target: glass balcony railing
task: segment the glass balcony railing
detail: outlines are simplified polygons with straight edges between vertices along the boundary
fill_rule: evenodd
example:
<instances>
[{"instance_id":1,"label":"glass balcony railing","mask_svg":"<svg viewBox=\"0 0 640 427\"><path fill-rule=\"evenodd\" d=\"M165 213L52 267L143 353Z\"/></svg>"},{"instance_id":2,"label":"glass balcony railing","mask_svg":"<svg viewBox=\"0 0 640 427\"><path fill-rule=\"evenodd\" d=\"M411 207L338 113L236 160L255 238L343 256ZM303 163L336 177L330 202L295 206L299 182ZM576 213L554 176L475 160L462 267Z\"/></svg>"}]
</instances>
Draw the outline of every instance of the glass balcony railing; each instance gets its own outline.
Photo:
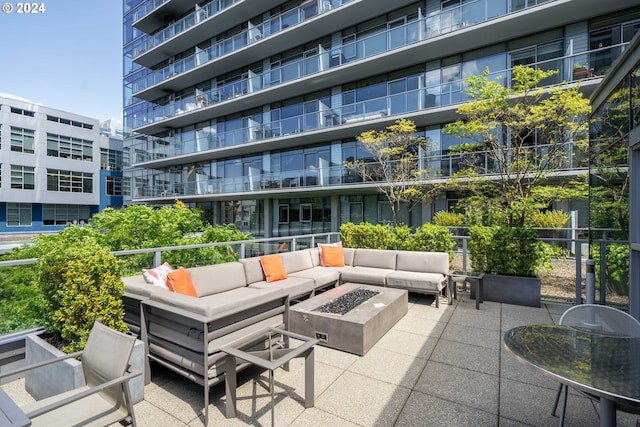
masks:
<instances>
[{"instance_id":1,"label":"glass balcony railing","mask_svg":"<svg viewBox=\"0 0 640 427\"><path fill-rule=\"evenodd\" d=\"M358 184L362 183L362 174L342 166L318 167L272 173L265 173L242 177L202 179L184 183L176 183L170 187L165 184L139 189L135 195L139 198L174 198L178 196L194 196L263 191L270 191L297 188L306 188ZM491 162L494 157L487 151L477 151L468 153L435 155L416 160L416 169L424 171L423 180L451 177L462 169L473 168L480 174L489 176L498 173L497 166ZM567 143L555 161L547 163L545 167L549 171L586 170L588 166L588 160L584 151L573 143ZM547 145L531 147L532 155L550 149ZM362 167L375 169L380 166L376 163L365 163ZM368 172L368 176L376 175Z\"/></svg>"},{"instance_id":2,"label":"glass balcony railing","mask_svg":"<svg viewBox=\"0 0 640 427\"><path fill-rule=\"evenodd\" d=\"M133 14L133 22L139 21L141 19L146 16L165 3L170 0L148 0L141 3L134 9Z\"/></svg>"},{"instance_id":3,"label":"glass balcony railing","mask_svg":"<svg viewBox=\"0 0 640 427\"><path fill-rule=\"evenodd\" d=\"M255 78L260 80L260 84L253 87L259 90L309 75L356 60L365 58L455 31L464 27L481 23L509 13L506 8L499 10L492 6L492 0L476 0L458 7L435 13L404 25L392 26L387 30L368 35L355 35L355 40L343 44L326 52L311 55L303 61L288 61L279 68L283 78L273 79L274 70L264 73L257 73ZM179 61L152 72L133 82L133 90L134 94L177 75L184 73L229 54L259 39L276 34L324 11L323 9L318 10L314 2L314 9L309 9L302 6L292 9L269 20L264 23L246 30ZM147 50L148 46L140 45L140 51L134 50L134 57ZM343 0L338 7L353 0ZM304 63L313 65L307 68Z\"/></svg>"},{"instance_id":4,"label":"glass balcony railing","mask_svg":"<svg viewBox=\"0 0 640 427\"><path fill-rule=\"evenodd\" d=\"M142 38L139 43L133 47L133 52L134 58L175 37L203 21L222 12L242 0L215 0L198 9L156 33Z\"/></svg>"},{"instance_id":5,"label":"glass balcony railing","mask_svg":"<svg viewBox=\"0 0 640 427\"><path fill-rule=\"evenodd\" d=\"M246 29L218 43L208 50L208 60L212 60L266 37L273 35L333 8L339 7L354 0L335 1L333 6L324 2L320 6L315 2L290 9L273 17L258 25L251 25ZM134 59L148 51L177 36L194 26L229 7L241 0L217 0L186 16L155 34L144 37L133 47L133 53Z\"/></svg>"},{"instance_id":6,"label":"glass balcony railing","mask_svg":"<svg viewBox=\"0 0 640 427\"><path fill-rule=\"evenodd\" d=\"M240 120L246 124L228 132L222 131L206 136L207 144L193 144L206 150L253 142L285 135L333 127L390 116L397 116L417 112L431 108L454 105L468 100L463 90L465 85L464 80L458 79L442 84L434 85L419 89L395 93L386 96L332 108L318 101L315 112L286 118L268 123L257 123L254 117L245 117ZM545 81L546 85L598 77L607 72L611 63L620 55L625 45L623 44L541 62L528 64L528 66L544 69L557 69L559 73ZM166 105L157 106L149 113L137 116L134 120L134 127L138 127L184 114L213 105L221 99L242 96L250 85L250 79L226 83L216 89L180 99ZM511 74L511 69L491 71L491 76L501 76L506 82ZM178 152L168 150L162 157L184 154L196 151ZM582 73L582 64L586 67L586 73ZM594 67L585 66L593 63Z\"/></svg>"}]
</instances>

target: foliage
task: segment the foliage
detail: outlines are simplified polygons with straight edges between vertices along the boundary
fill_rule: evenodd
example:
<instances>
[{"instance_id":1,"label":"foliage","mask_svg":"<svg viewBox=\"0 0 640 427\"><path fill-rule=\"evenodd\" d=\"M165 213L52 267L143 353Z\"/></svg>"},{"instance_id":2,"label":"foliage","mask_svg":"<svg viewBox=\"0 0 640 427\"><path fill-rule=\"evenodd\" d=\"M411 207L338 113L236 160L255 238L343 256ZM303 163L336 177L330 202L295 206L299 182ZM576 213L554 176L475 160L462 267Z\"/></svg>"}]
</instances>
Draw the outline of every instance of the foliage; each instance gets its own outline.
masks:
<instances>
[{"instance_id":1,"label":"foliage","mask_svg":"<svg viewBox=\"0 0 640 427\"><path fill-rule=\"evenodd\" d=\"M531 215L530 226L540 228L564 228L567 224L570 218L566 212L558 210L551 210L553 211L541 212L535 212Z\"/></svg>"},{"instance_id":2,"label":"foliage","mask_svg":"<svg viewBox=\"0 0 640 427\"><path fill-rule=\"evenodd\" d=\"M448 228L427 223L416 229L415 233L411 234L411 229L405 225L393 227L389 225L385 225L365 223L356 224L350 223L343 223L340 229L342 242L345 247L356 248L383 249L393 249L415 251L447 252L452 260L454 243L450 236Z\"/></svg>"},{"instance_id":3,"label":"foliage","mask_svg":"<svg viewBox=\"0 0 640 427\"><path fill-rule=\"evenodd\" d=\"M387 224L376 224L364 223L356 224L350 223L345 223L340 226L340 235L343 246L351 248L389 249L393 249L394 241L393 228Z\"/></svg>"},{"instance_id":4,"label":"foliage","mask_svg":"<svg viewBox=\"0 0 640 427\"><path fill-rule=\"evenodd\" d=\"M549 199L550 194L535 190L545 184L549 171L562 167L567 159L566 143L587 140L589 103L576 86L554 85L544 88L539 85L558 72L516 66L512 72L512 81L508 88L499 79L489 80L489 69L479 76L473 76L465 81L467 85L465 92L471 100L460 106L457 111L465 118L449 124L445 128L445 132L480 145L485 151L486 161L478 162L475 155L462 158L463 169L447 186L451 189L468 192L477 199L486 200L491 223L509 226L524 226L529 215L549 205L550 201L568 197L560 192L564 187L557 187L553 199Z\"/></svg>"},{"instance_id":5,"label":"foliage","mask_svg":"<svg viewBox=\"0 0 640 427\"><path fill-rule=\"evenodd\" d=\"M375 183L378 191L386 196L392 213L393 225L399 225L399 214L401 206L406 205L410 208L415 201L425 197L426 190L418 185L419 180L424 179L426 171L419 167L418 159L420 150L427 150L427 143L424 138L416 135L416 126L412 121L405 119L400 119L382 131L373 130L364 132L357 136L357 140L373 155L373 161L366 163L361 160L345 163L345 167L353 171L362 177L363 181Z\"/></svg>"},{"instance_id":6,"label":"foliage","mask_svg":"<svg viewBox=\"0 0 640 427\"><path fill-rule=\"evenodd\" d=\"M45 330L63 342L62 350L69 353L83 349L95 320L99 320L108 327L124 332L129 331L123 320L122 295L125 287L121 279L121 268L117 260L108 250L91 239L80 242L67 240L64 235L51 237L47 243L48 251L42 254L38 263L38 280L42 292L43 304L43 317Z\"/></svg>"},{"instance_id":7,"label":"foliage","mask_svg":"<svg viewBox=\"0 0 640 427\"><path fill-rule=\"evenodd\" d=\"M434 224L441 226L450 227L459 227L463 225L464 221L464 215L459 213L452 212L446 211L438 211L434 216Z\"/></svg>"},{"instance_id":8,"label":"foliage","mask_svg":"<svg viewBox=\"0 0 640 427\"><path fill-rule=\"evenodd\" d=\"M450 261L453 260L453 253L454 243L450 236L449 230L445 227L429 223L425 223L421 227L417 228L413 237L414 241L413 250L418 251L443 252L448 252Z\"/></svg>"},{"instance_id":9,"label":"foliage","mask_svg":"<svg viewBox=\"0 0 640 427\"><path fill-rule=\"evenodd\" d=\"M469 254L474 271L482 271L491 274L531 277L537 277L541 267L551 269L550 252L543 247L542 242L537 240L537 233L534 229L522 227L513 228L500 226L489 227L479 226L472 226L469 231L470 238L469 245Z\"/></svg>"},{"instance_id":10,"label":"foliage","mask_svg":"<svg viewBox=\"0 0 640 427\"><path fill-rule=\"evenodd\" d=\"M606 247L606 252L605 268L607 293L622 296L629 296L629 246L625 244L608 243ZM594 250L591 257L595 260L596 276L596 283L601 287L600 276L601 263L599 250Z\"/></svg>"},{"instance_id":11,"label":"foliage","mask_svg":"<svg viewBox=\"0 0 640 427\"><path fill-rule=\"evenodd\" d=\"M56 235L37 235L29 244L13 250L3 256L3 260L41 258L53 252L65 253L68 248L79 247L88 242L93 242L110 251L155 247L163 247L224 241L249 240L252 235L242 233L233 225L215 226L203 225L199 211L185 208L179 201L175 206L154 209L147 206L131 206L119 210L108 209L93 216L87 225L81 226L69 226ZM38 272L35 266L0 268L0 293L3 303L0 307L0 333L24 329L43 324L42 313L42 300L38 283ZM173 265L189 267L237 260L237 255L232 246L224 246L163 252L163 258ZM141 268L153 267L153 254L137 254L119 257L124 275L139 274Z\"/></svg>"}]
</instances>

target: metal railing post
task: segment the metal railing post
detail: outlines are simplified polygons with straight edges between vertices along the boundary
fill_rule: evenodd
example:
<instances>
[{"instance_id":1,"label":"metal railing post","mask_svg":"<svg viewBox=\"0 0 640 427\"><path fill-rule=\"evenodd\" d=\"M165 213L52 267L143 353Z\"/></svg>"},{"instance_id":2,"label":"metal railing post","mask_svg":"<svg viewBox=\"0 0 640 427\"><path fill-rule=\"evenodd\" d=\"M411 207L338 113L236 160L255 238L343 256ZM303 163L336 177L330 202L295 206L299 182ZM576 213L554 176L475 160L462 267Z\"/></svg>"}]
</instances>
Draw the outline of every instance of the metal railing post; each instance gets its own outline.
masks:
<instances>
[{"instance_id":1,"label":"metal railing post","mask_svg":"<svg viewBox=\"0 0 640 427\"><path fill-rule=\"evenodd\" d=\"M575 301L576 305L581 304L582 298L581 285L582 287L582 259L581 261L582 256L581 252L582 246L579 242L575 245L576 271L576 280L575 285L576 297Z\"/></svg>"}]
</instances>

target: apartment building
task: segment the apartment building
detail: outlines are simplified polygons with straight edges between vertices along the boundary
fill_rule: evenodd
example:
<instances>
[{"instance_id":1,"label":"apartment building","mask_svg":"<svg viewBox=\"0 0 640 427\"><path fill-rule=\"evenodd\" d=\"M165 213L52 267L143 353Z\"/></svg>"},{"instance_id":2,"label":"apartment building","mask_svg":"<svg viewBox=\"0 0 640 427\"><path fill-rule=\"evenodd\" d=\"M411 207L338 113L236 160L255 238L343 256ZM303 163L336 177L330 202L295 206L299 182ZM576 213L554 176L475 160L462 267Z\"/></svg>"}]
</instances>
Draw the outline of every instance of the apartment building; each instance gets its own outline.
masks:
<instances>
[{"instance_id":1,"label":"apartment building","mask_svg":"<svg viewBox=\"0 0 640 427\"><path fill-rule=\"evenodd\" d=\"M456 106L465 101L464 80L486 69L509 85L510 68L519 64L560 71L551 83L579 84L586 97L591 94L640 27L640 7L635 0L431 0L314 0L296 1L258 0L124 0L124 103L125 151L132 160L123 182L125 203L167 204L177 199L202 208L213 223L234 223L242 230L258 236L280 236L338 230L340 223L366 221L381 223L392 219L388 203L371 182L366 182L343 165L348 161L369 159L371 155L355 140L365 130L382 129L403 117L413 120L428 144L420 151L421 165L442 181L459 170L459 157L449 149L461 142L442 132L443 125L457 119ZM435 212L453 207L460 195L443 193L404 213L403 222L416 226L430 220ZM573 154L572 144L567 144L567 162L557 168L557 179L566 179L587 171L588 161ZM553 208L579 212L577 226L588 226L586 201L564 201Z\"/></svg>"},{"instance_id":2,"label":"apartment building","mask_svg":"<svg viewBox=\"0 0 640 427\"><path fill-rule=\"evenodd\" d=\"M93 214L109 206L122 206L123 153L122 138L102 132L99 121L88 117L43 106L17 97L0 96L0 233L24 233L56 231L71 223L82 224Z\"/></svg>"}]
</instances>

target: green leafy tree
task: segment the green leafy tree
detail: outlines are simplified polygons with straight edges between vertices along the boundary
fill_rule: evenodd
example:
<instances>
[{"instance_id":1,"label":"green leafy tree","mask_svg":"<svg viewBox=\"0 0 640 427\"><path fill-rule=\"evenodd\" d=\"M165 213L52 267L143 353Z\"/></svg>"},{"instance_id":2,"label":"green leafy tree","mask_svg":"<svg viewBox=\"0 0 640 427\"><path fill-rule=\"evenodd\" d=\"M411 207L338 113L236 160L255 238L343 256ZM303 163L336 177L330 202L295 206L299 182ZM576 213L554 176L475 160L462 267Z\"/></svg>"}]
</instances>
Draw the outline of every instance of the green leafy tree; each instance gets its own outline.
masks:
<instances>
[{"instance_id":1,"label":"green leafy tree","mask_svg":"<svg viewBox=\"0 0 640 427\"><path fill-rule=\"evenodd\" d=\"M577 86L568 86L564 84L541 87L541 83L558 72L517 66L513 69L511 85L503 85L500 78L489 80L489 69L479 76L473 76L466 80L466 93L471 101L460 106L457 111L464 118L445 126L445 132L462 138L466 142L459 148L464 154L463 169L448 185L449 189L465 191L470 195L469 203L476 206L486 206L485 211L490 223L512 226L524 226L530 214L548 206L550 201L565 199L578 193L575 181L540 190L553 170L565 166L569 152L567 143L587 141L589 102L582 94Z\"/></svg>"},{"instance_id":2,"label":"green leafy tree","mask_svg":"<svg viewBox=\"0 0 640 427\"><path fill-rule=\"evenodd\" d=\"M345 167L360 175L364 182L371 182L375 184L379 192L387 198L391 210L393 226L400 224L400 211L402 206L407 206L410 212L413 203L425 197L426 190L417 184L426 177L427 170L419 167L419 156L420 150L428 150L427 143L424 137L416 136L416 126L412 121L405 119L400 119L382 131L374 130L366 131L357 136L357 140L373 155L373 161L366 162L361 160L345 163Z\"/></svg>"}]
</instances>

